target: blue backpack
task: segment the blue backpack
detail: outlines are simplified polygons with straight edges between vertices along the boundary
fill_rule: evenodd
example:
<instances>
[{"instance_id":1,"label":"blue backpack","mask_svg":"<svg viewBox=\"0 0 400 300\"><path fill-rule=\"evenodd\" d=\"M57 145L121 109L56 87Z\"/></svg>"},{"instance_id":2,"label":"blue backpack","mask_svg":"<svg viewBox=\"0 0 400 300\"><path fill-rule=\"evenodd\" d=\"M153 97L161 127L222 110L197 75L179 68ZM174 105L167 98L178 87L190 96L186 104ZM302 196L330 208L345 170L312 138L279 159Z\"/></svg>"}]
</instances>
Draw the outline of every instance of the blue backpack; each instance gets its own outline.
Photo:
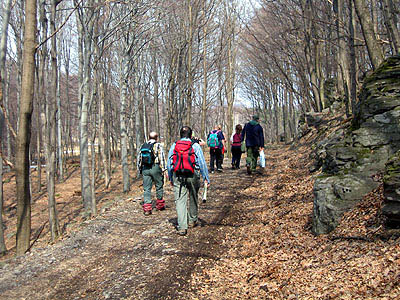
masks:
<instances>
[{"instance_id":1,"label":"blue backpack","mask_svg":"<svg viewBox=\"0 0 400 300\"><path fill-rule=\"evenodd\" d=\"M151 166L153 165L155 161L155 157L153 149L154 145L154 143L144 143L141 148L140 150L141 156L141 162L142 166Z\"/></svg>"},{"instance_id":2,"label":"blue backpack","mask_svg":"<svg viewBox=\"0 0 400 300\"><path fill-rule=\"evenodd\" d=\"M218 133L220 132L219 130L215 132L210 132L210 133L207 140L207 145L211 148L218 148L220 143L219 139L218 138Z\"/></svg>"}]
</instances>

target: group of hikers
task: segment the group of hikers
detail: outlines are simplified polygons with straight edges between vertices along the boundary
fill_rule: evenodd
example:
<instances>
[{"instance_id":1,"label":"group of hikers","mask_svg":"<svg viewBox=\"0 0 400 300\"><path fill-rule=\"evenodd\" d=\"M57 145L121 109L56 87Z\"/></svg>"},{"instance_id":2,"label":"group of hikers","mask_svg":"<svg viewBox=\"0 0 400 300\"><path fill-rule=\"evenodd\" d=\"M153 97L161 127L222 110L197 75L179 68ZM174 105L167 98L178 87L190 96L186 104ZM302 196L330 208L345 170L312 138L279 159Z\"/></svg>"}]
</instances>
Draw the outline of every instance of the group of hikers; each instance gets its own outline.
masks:
<instances>
[{"instance_id":1,"label":"group of hikers","mask_svg":"<svg viewBox=\"0 0 400 300\"><path fill-rule=\"evenodd\" d=\"M152 214L153 206L151 195L151 190L154 183L156 190L156 196L155 209L159 211L166 210L165 201L163 196L164 176L165 172L170 183L173 187L177 216L177 233L182 236L186 235L188 228L192 228L198 225L198 193L201 185L200 174L206 188L211 184L207 166L202 148L206 143L200 139L193 136L192 128L184 125L180 130L180 139L173 143L168 152L166 160L163 147L158 140L158 133L150 132L148 141L143 144L139 152L137 160L137 167L143 177L143 209L144 215L148 216ZM246 163L247 173L251 174L256 171L257 161L260 152L264 147L264 138L263 129L259 123L259 115L254 115L251 121L245 124L243 128L240 124L236 125L235 130L231 137L232 169L239 169L242 152L247 151ZM217 124L207 137L207 145L210 149L210 169L211 173L224 171L222 166L226 144L226 138L221 126Z\"/></svg>"}]
</instances>

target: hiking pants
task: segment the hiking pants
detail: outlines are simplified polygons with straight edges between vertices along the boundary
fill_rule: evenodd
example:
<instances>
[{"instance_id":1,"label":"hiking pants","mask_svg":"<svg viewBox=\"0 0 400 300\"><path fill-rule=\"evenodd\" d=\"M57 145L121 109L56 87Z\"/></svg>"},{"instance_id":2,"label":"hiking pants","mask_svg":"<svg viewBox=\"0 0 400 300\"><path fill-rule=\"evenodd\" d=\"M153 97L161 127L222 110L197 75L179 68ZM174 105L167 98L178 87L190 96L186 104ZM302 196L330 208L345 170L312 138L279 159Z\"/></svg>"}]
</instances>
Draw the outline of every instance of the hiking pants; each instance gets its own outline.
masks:
<instances>
[{"instance_id":1,"label":"hiking pants","mask_svg":"<svg viewBox=\"0 0 400 300\"><path fill-rule=\"evenodd\" d=\"M232 146L231 150L232 152L232 166L238 168L239 168L240 164L241 156L242 155L241 146Z\"/></svg>"},{"instance_id":2,"label":"hiking pants","mask_svg":"<svg viewBox=\"0 0 400 300\"><path fill-rule=\"evenodd\" d=\"M176 206L178 225L178 230L186 230L188 227L188 222L196 222L198 219L198 193L200 186L200 176L198 171L195 171L192 177L187 177L183 178L177 177L174 173L173 177L175 202Z\"/></svg>"},{"instance_id":3,"label":"hiking pants","mask_svg":"<svg viewBox=\"0 0 400 300\"><path fill-rule=\"evenodd\" d=\"M255 147L247 147L247 152L246 165L249 165L251 169L251 171L255 171L256 169L257 164L257 160L259 156L259 147L257 146Z\"/></svg>"},{"instance_id":4,"label":"hiking pants","mask_svg":"<svg viewBox=\"0 0 400 300\"><path fill-rule=\"evenodd\" d=\"M159 165L160 164L155 164L150 168L146 168L142 169L144 194L143 193L144 204L152 204L151 195L151 190L153 185L153 181L155 183L156 191L156 198L159 199L163 199L163 193L164 177L161 169Z\"/></svg>"},{"instance_id":5,"label":"hiking pants","mask_svg":"<svg viewBox=\"0 0 400 300\"><path fill-rule=\"evenodd\" d=\"M210 148L210 171L214 171L215 170L214 165L215 163L217 169L222 169L222 162L223 158L222 153L222 149L218 148Z\"/></svg>"}]
</instances>

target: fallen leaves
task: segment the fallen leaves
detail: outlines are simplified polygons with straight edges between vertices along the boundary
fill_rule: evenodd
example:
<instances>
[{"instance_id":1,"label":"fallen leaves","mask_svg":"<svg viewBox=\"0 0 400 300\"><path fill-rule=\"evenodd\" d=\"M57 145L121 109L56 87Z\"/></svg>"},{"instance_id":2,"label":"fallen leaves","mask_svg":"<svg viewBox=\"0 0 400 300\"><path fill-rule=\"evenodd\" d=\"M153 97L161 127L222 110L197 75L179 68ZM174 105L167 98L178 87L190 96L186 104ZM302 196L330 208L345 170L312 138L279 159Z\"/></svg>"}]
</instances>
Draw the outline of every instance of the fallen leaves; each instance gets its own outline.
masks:
<instances>
[{"instance_id":1,"label":"fallen leaves","mask_svg":"<svg viewBox=\"0 0 400 300\"><path fill-rule=\"evenodd\" d=\"M243 200L236 209L240 216L232 217L231 223L238 222L240 226L225 232L226 236L220 241L227 250L224 256L218 261L203 267L203 272L192 274L192 286L196 287L196 298L203 299L400 299L400 259L399 238L390 235L383 225L383 221L379 213L382 200L382 188L373 191L356 207L344 215L341 225L331 234L317 237L312 235L309 229L313 203L312 189L313 179L306 170L309 163L306 151L292 151L287 148L267 152L266 176L257 178L252 185L243 190L241 196ZM199 261L199 265L208 263Z\"/></svg>"}]
</instances>

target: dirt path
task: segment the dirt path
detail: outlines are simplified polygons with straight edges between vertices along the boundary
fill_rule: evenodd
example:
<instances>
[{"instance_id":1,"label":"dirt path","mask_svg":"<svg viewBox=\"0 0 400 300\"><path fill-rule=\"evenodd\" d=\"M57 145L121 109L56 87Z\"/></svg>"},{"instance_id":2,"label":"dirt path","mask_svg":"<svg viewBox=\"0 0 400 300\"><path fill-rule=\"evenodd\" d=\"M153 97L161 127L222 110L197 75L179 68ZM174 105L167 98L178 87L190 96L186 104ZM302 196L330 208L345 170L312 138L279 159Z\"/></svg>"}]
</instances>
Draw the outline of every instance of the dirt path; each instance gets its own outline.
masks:
<instances>
[{"instance_id":1,"label":"dirt path","mask_svg":"<svg viewBox=\"0 0 400 300\"><path fill-rule=\"evenodd\" d=\"M81 229L62 241L42 249L35 249L27 255L10 260L0 268L0 299L178 299L189 290L188 282L198 260L204 259L217 261L224 250L221 241L225 235L224 231L227 225L222 221L229 216L235 203L244 200L241 194L244 188L253 184L257 175L247 176L244 169L237 171L225 169L223 173L211 175L212 184L209 190L208 202L200 205L200 226L190 230L186 237L177 236L175 231L176 215L171 188L166 184L166 199L168 210L161 212L156 212L150 217L144 217L138 199L130 200L128 196L115 202L109 209L93 220L84 222Z\"/></svg>"}]
</instances>

